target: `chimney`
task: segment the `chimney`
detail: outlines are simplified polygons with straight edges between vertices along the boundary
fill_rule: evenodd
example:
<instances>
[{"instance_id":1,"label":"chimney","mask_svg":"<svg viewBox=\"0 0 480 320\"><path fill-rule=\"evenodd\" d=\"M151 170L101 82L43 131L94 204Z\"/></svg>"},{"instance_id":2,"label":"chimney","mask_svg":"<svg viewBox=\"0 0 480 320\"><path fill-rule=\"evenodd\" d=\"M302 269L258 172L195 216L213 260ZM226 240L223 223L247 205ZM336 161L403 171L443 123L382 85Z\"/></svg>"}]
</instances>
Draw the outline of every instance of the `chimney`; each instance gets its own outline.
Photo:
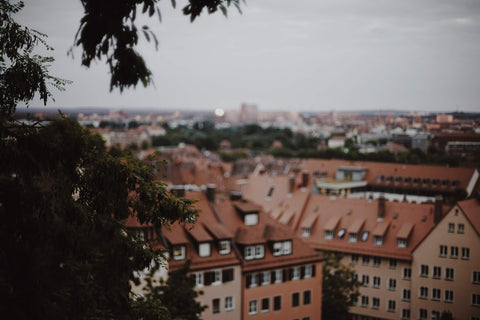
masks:
<instances>
[{"instance_id":1,"label":"chimney","mask_svg":"<svg viewBox=\"0 0 480 320\"><path fill-rule=\"evenodd\" d=\"M437 195L435 198L434 209L434 223L436 224L441 220L443 211L442 209L443 205L443 198L441 195Z\"/></svg>"},{"instance_id":2,"label":"chimney","mask_svg":"<svg viewBox=\"0 0 480 320\"><path fill-rule=\"evenodd\" d=\"M207 184L206 196L207 196L208 201L213 202L215 202L215 198L216 186L215 184Z\"/></svg>"},{"instance_id":3,"label":"chimney","mask_svg":"<svg viewBox=\"0 0 480 320\"><path fill-rule=\"evenodd\" d=\"M288 181L289 185L288 184L289 189L288 193L291 194L293 193L295 185L295 176L294 174L290 174L289 177Z\"/></svg>"},{"instance_id":4,"label":"chimney","mask_svg":"<svg viewBox=\"0 0 480 320\"><path fill-rule=\"evenodd\" d=\"M378 199L378 215L377 220L381 220L380 221L384 219L386 213L386 209L385 204L386 200L384 196L385 195L380 195L380 196Z\"/></svg>"},{"instance_id":5,"label":"chimney","mask_svg":"<svg viewBox=\"0 0 480 320\"><path fill-rule=\"evenodd\" d=\"M176 185L178 186L173 186L171 190L171 193L177 197L184 197L185 195L185 187L182 185Z\"/></svg>"},{"instance_id":6,"label":"chimney","mask_svg":"<svg viewBox=\"0 0 480 320\"><path fill-rule=\"evenodd\" d=\"M302 173L302 188L306 188L308 186L309 178L309 172L306 170L305 169Z\"/></svg>"}]
</instances>

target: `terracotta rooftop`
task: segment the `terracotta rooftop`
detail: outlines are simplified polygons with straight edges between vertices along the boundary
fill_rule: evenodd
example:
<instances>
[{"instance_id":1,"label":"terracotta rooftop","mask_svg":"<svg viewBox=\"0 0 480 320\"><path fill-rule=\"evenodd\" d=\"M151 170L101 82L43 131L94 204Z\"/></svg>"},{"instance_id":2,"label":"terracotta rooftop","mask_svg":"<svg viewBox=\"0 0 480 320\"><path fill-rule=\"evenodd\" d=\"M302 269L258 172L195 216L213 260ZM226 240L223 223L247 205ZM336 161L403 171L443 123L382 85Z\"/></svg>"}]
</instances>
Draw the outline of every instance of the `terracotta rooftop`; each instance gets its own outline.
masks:
<instances>
[{"instance_id":1,"label":"terracotta rooftop","mask_svg":"<svg viewBox=\"0 0 480 320\"><path fill-rule=\"evenodd\" d=\"M473 226L479 235L480 235L480 201L476 199L469 199L471 200L467 200L458 202L459 207L460 207L467 217L470 222Z\"/></svg>"},{"instance_id":2,"label":"terracotta rooftop","mask_svg":"<svg viewBox=\"0 0 480 320\"><path fill-rule=\"evenodd\" d=\"M316 217L316 222L311 225L311 233L309 237L304 238L309 244L318 249L363 254L373 254L380 256L410 260L412 251L416 246L434 226L433 218L434 204L414 204L403 202L385 202L385 215L383 219L378 217L378 201L362 199L335 199L321 195L311 195L299 226L308 225L302 221L312 222ZM408 238L407 248L399 248L396 243L398 238ZM383 245L377 245L373 242L374 235L383 236ZM357 233L357 241L352 243L348 233ZM333 236L331 240L326 239L325 231L333 231ZM299 236L303 233L300 226L296 231ZM321 208L315 211L315 207ZM445 213L447 207L443 207Z\"/></svg>"}]
</instances>

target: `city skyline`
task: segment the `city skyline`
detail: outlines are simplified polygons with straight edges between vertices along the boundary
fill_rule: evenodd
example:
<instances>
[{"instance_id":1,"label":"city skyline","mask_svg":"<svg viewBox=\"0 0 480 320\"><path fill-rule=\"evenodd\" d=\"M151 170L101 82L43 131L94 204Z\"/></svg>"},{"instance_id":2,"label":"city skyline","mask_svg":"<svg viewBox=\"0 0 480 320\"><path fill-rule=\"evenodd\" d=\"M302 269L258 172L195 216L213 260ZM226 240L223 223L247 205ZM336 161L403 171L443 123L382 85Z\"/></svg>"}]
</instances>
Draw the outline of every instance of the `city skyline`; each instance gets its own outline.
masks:
<instances>
[{"instance_id":1,"label":"city skyline","mask_svg":"<svg viewBox=\"0 0 480 320\"><path fill-rule=\"evenodd\" d=\"M67 109L80 106L119 108L135 107L156 109L211 110L218 108L229 110L238 109L243 102L257 104L259 109L266 111L291 109L314 112L399 109L410 111L446 112L453 111L477 111L480 98L480 64L477 59L480 54L480 7L475 1L439 2L430 1L419 3L411 1L399 3L393 1L364 3L353 1L336 2L332 1L289 3L285 1L249 1L241 6L243 11L242 16L233 8L229 9L227 19L219 13L210 16L205 13L192 24L181 12L184 3L177 3L177 9L172 9L169 2L159 3L162 13L162 23L152 19L146 22L154 29L160 43L157 52L150 43L140 45L139 49L154 74L154 85L146 89L139 87L120 94L116 91L110 93L108 71L101 62L87 70L80 66L80 50L74 49L74 59L66 53L71 46L83 11L79 1L50 0L39 3L27 0L24 9L17 16L19 22L49 35L47 42L55 48L52 74L75 82L63 92L53 91L56 102L51 102L46 106ZM30 106L40 106L41 102L37 99Z\"/></svg>"}]
</instances>

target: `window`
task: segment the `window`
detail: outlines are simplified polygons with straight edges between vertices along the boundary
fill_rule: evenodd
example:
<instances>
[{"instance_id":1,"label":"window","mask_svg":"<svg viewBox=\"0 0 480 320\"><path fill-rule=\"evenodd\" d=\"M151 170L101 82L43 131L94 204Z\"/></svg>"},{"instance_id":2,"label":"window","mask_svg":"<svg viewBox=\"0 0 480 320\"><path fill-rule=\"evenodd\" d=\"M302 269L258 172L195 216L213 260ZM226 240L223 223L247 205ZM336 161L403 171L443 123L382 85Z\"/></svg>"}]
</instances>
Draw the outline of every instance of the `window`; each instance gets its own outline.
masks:
<instances>
[{"instance_id":1,"label":"window","mask_svg":"<svg viewBox=\"0 0 480 320\"><path fill-rule=\"evenodd\" d=\"M465 225L463 224L458 224L457 233L462 234L464 233L465 229Z\"/></svg>"},{"instance_id":2,"label":"window","mask_svg":"<svg viewBox=\"0 0 480 320\"><path fill-rule=\"evenodd\" d=\"M400 183L401 181L401 177L399 176L395 176L394 180L395 178L395 183Z\"/></svg>"},{"instance_id":3,"label":"window","mask_svg":"<svg viewBox=\"0 0 480 320\"><path fill-rule=\"evenodd\" d=\"M437 184L438 186L439 181L440 180L435 178L433 179L432 180L432 185L436 186Z\"/></svg>"},{"instance_id":4,"label":"window","mask_svg":"<svg viewBox=\"0 0 480 320\"><path fill-rule=\"evenodd\" d=\"M420 276L424 277L428 277L429 269L428 265L424 265L422 264L420 268Z\"/></svg>"},{"instance_id":5,"label":"window","mask_svg":"<svg viewBox=\"0 0 480 320\"><path fill-rule=\"evenodd\" d=\"M175 245L177 246L173 246L173 259L176 260L181 260L185 259L185 246L181 245Z\"/></svg>"},{"instance_id":6,"label":"window","mask_svg":"<svg viewBox=\"0 0 480 320\"><path fill-rule=\"evenodd\" d=\"M440 256L442 257L446 257L447 255L447 253L448 247L444 245L440 245Z\"/></svg>"},{"instance_id":7,"label":"window","mask_svg":"<svg viewBox=\"0 0 480 320\"><path fill-rule=\"evenodd\" d=\"M374 245L383 245L383 237L381 236L374 236L373 241L374 241Z\"/></svg>"},{"instance_id":8,"label":"window","mask_svg":"<svg viewBox=\"0 0 480 320\"><path fill-rule=\"evenodd\" d=\"M402 320L406 320L410 319L410 309L402 309Z\"/></svg>"},{"instance_id":9,"label":"window","mask_svg":"<svg viewBox=\"0 0 480 320\"><path fill-rule=\"evenodd\" d=\"M406 301L410 301L411 297L411 293L410 289L403 289L402 292L402 300Z\"/></svg>"},{"instance_id":10,"label":"window","mask_svg":"<svg viewBox=\"0 0 480 320\"><path fill-rule=\"evenodd\" d=\"M311 228L307 227L302 227L301 230L301 236L307 238L305 237L310 237L311 233ZM332 239L333 237L333 231L332 233Z\"/></svg>"},{"instance_id":11,"label":"window","mask_svg":"<svg viewBox=\"0 0 480 320\"><path fill-rule=\"evenodd\" d=\"M282 269L278 269L276 270L275 271L275 283L281 283L283 280L283 273Z\"/></svg>"},{"instance_id":12,"label":"window","mask_svg":"<svg viewBox=\"0 0 480 320\"><path fill-rule=\"evenodd\" d=\"M312 276L312 265L305 265L304 268L304 274L303 278L311 278Z\"/></svg>"},{"instance_id":13,"label":"window","mask_svg":"<svg viewBox=\"0 0 480 320\"><path fill-rule=\"evenodd\" d=\"M373 287L376 288L380 288L381 282L381 278L377 276L374 276L373 279Z\"/></svg>"},{"instance_id":14,"label":"window","mask_svg":"<svg viewBox=\"0 0 480 320\"><path fill-rule=\"evenodd\" d=\"M365 255L363 256L362 257L362 264L367 265L369 264L370 257Z\"/></svg>"},{"instance_id":15,"label":"window","mask_svg":"<svg viewBox=\"0 0 480 320\"><path fill-rule=\"evenodd\" d=\"M454 280L454 269L452 268L446 268L445 271L446 274L445 277L446 280Z\"/></svg>"},{"instance_id":16,"label":"window","mask_svg":"<svg viewBox=\"0 0 480 320\"><path fill-rule=\"evenodd\" d=\"M397 247L400 248L406 248L408 244L407 239L405 238L398 238L397 241Z\"/></svg>"},{"instance_id":17,"label":"window","mask_svg":"<svg viewBox=\"0 0 480 320\"><path fill-rule=\"evenodd\" d=\"M433 278L438 279L442 278L441 277L441 267L439 266L434 266L433 269Z\"/></svg>"},{"instance_id":18,"label":"window","mask_svg":"<svg viewBox=\"0 0 480 320\"><path fill-rule=\"evenodd\" d=\"M388 289L391 290L396 290L396 279L390 278L389 281L389 285Z\"/></svg>"},{"instance_id":19,"label":"window","mask_svg":"<svg viewBox=\"0 0 480 320\"><path fill-rule=\"evenodd\" d=\"M423 299L427 299L428 297L428 287L421 286L419 289L419 297Z\"/></svg>"},{"instance_id":20,"label":"window","mask_svg":"<svg viewBox=\"0 0 480 320\"><path fill-rule=\"evenodd\" d=\"M374 257L373 260L373 266L377 267L381 266L381 258L379 257Z\"/></svg>"},{"instance_id":21,"label":"window","mask_svg":"<svg viewBox=\"0 0 480 320\"><path fill-rule=\"evenodd\" d=\"M291 279L294 280L299 280L300 278L300 267L293 267L292 275Z\"/></svg>"},{"instance_id":22,"label":"window","mask_svg":"<svg viewBox=\"0 0 480 320\"><path fill-rule=\"evenodd\" d=\"M369 297L367 296L361 296L361 306L364 307L368 307L369 301Z\"/></svg>"},{"instance_id":23,"label":"window","mask_svg":"<svg viewBox=\"0 0 480 320\"><path fill-rule=\"evenodd\" d=\"M254 246L246 246L245 249L245 253L244 251L245 258L246 260L250 260L255 258L254 251Z\"/></svg>"},{"instance_id":24,"label":"window","mask_svg":"<svg viewBox=\"0 0 480 320\"><path fill-rule=\"evenodd\" d=\"M268 192L267 197L268 198L270 198L272 195L274 190L274 186L271 186Z\"/></svg>"},{"instance_id":25,"label":"window","mask_svg":"<svg viewBox=\"0 0 480 320\"><path fill-rule=\"evenodd\" d=\"M379 309L380 305L380 298L376 297L373 297L372 300L372 308L375 309Z\"/></svg>"},{"instance_id":26,"label":"window","mask_svg":"<svg viewBox=\"0 0 480 320\"><path fill-rule=\"evenodd\" d=\"M448 226L448 232L451 233L455 232L455 224L453 223L449 223Z\"/></svg>"},{"instance_id":27,"label":"window","mask_svg":"<svg viewBox=\"0 0 480 320\"><path fill-rule=\"evenodd\" d=\"M403 279L410 280L411 278L411 268L403 268Z\"/></svg>"},{"instance_id":28,"label":"window","mask_svg":"<svg viewBox=\"0 0 480 320\"><path fill-rule=\"evenodd\" d=\"M432 300L440 300L441 298L441 290L437 288L433 288L432 291Z\"/></svg>"},{"instance_id":29,"label":"window","mask_svg":"<svg viewBox=\"0 0 480 320\"><path fill-rule=\"evenodd\" d=\"M369 231L364 231L362 234L361 240L362 242L366 242L368 239L369 235Z\"/></svg>"},{"instance_id":30,"label":"window","mask_svg":"<svg viewBox=\"0 0 480 320\"><path fill-rule=\"evenodd\" d=\"M420 178L418 177L414 177L413 179L413 183L416 184L420 182Z\"/></svg>"},{"instance_id":31,"label":"window","mask_svg":"<svg viewBox=\"0 0 480 320\"><path fill-rule=\"evenodd\" d=\"M262 273L262 285L266 285L270 284L270 272L268 271Z\"/></svg>"},{"instance_id":32,"label":"window","mask_svg":"<svg viewBox=\"0 0 480 320\"><path fill-rule=\"evenodd\" d=\"M380 182L384 179L383 175L377 175L376 181L379 182Z\"/></svg>"},{"instance_id":33,"label":"window","mask_svg":"<svg viewBox=\"0 0 480 320\"><path fill-rule=\"evenodd\" d=\"M211 255L211 250L210 243L200 243L199 246L199 256L202 257L207 257Z\"/></svg>"},{"instance_id":34,"label":"window","mask_svg":"<svg viewBox=\"0 0 480 320\"><path fill-rule=\"evenodd\" d=\"M308 305L311 304L311 291L309 290L307 290L303 292L303 303L304 305Z\"/></svg>"},{"instance_id":35,"label":"window","mask_svg":"<svg viewBox=\"0 0 480 320\"><path fill-rule=\"evenodd\" d=\"M388 300L387 311L391 312L395 312L396 306L396 301L394 300Z\"/></svg>"},{"instance_id":36,"label":"window","mask_svg":"<svg viewBox=\"0 0 480 320\"><path fill-rule=\"evenodd\" d=\"M480 284L480 271L473 271L472 274L472 283L476 284Z\"/></svg>"},{"instance_id":37,"label":"window","mask_svg":"<svg viewBox=\"0 0 480 320\"><path fill-rule=\"evenodd\" d=\"M356 243L358 240L358 233L350 233L349 236L349 242Z\"/></svg>"},{"instance_id":38,"label":"window","mask_svg":"<svg viewBox=\"0 0 480 320\"><path fill-rule=\"evenodd\" d=\"M451 258L457 258L458 256L458 247L453 247L452 245L450 255Z\"/></svg>"},{"instance_id":39,"label":"window","mask_svg":"<svg viewBox=\"0 0 480 320\"><path fill-rule=\"evenodd\" d=\"M445 290L444 301L447 302L453 302L454 298L454 292L451 290Z\"/></svg>"},{"instance_id":40,"label":"window","mask_svg":"<svg viewBox=\"0 0 480 320\"><path fill-rule=\"evenodd\" d=\"M469 259L470 253L470 249L468 248L462 247L462 259L467 259L465 260Z\"/></svg>"},{"instance_id":41,"label":"window","mask_svg":"<svg viewBox=\"0 0 480 320\"><path fill-rule=\"evenodd\" d=\"M296 307L299 306L299 293L297 292L293 293L292 294L292 307Z\"/></svg>"},{"instance_id":42,"label":"window","mask_svg":"<svg viewBox=\"0 0 480 320\"><path fill-rule=\"evenodd\" d=\"M195 280L196 287L197 286L203 286L203 273L199 272L200 273L196 273L194 274Z\"/></svg>"},{"instance_id":43,"label":"window","mask_svg":"<svg viewBox=\"0 0 480 320\"><path fill-rule=\"evenodd\" d=\"M269 298L263 298L261 301L261 309L262 313L265 313L269 311Z\"/></svg>"},{"instance_id":44,"label":"window","mask_svg":"<svg viewBox=\"0 0 480 320\"><path fill-rule=\"evenodd\" d=\"M359 256L355 254L352 254L351 257L351 262L354 263L358 263L358 260Z\"/></svg>"},{"instance_id":45,"label":"window","mask_svg":"<svg viewBox=\"0 0 480 320\"><path fill-rule=\"evenodd\" d=\"M244 218L244 221L245 225L249 226L252 225L257 225L258 223L258 215L257 213L253 213L251 214L246 214Z\"/></svg>"},{"instance_id":46,"label":"window","mask_svg":"<svg viewBox=\"0 0 480 320\"><path fill-rule=\"evenodd\" d=\"M364 286L368 286L369 284L369 276L367 275L362 275L362 285Z\"/></svg>"},{"instance_id":47,"label":"window","mask_svg":"<svg viewBox=\"0 0 480 320\"><path fill-rule=\"evenodd\" d=\"M423 184L425 185L429 183L430 183L430 179L428 178L423 178L422 181Z\"/></svg>"},{"instance_id":48,"label":"window","mask_svg":"<svg viewBox=\"0 0 480 320\"><path fill-rule=\"evenodd\" d=\"M216 298L212 300L212 312L215 314L220 312L220 299L218 298Z\"/></svg>"},{"instance_id":49,"label":"window","mask_svg":"<svg viewBox=\"0 0 480 320\"><path fill-rule=\"evenodd\" d=\"M219 253L222 255L229 254L231 251L231 244L229 240L224 240L219 242Z\"/></svg>"},{"instance_id":50,"label":"window","mask_svg":"<svg viewBox=\"0 0 480 320\"><path fill-rule=\"evenodd\" d=\"M420 310L419 308L419 319L426 320L428 317L428 311L425 309L421 308Z\"/></svg>"},{"instance_id":51,"label":"window","mask_svg":"<svg viewBox=\"0 0 480 320\"><path fill-rule=\"evenodd\" d=\"M410 183L411 179L411 177L404 177L404 183L406 184Z\"/></svg>"},{"instance_id":52,"label":"window","mask_svg":"<svg viewBox=\"0 0 480 320\"><path fill-rule=\"evenodd\" d=\"M345 236L346 230L347 229L343 228L339 230L337 234L337 237L341 239Z\"/></svg>"},{"instance_id":53,"label":"window","mask_svg":"<svg viewBox=\"0 0 480 320\"><path fill-rule=\"evenodd\" d=\"M392 180L392 176L386 176L386 178L385 179L387 183L390 183Z\"/></svg>"},{"instance_id":54,"label":"window","mask_svg":"<svg viewBox=\"0 0 480 320\"><path fill-rule=\"evenodd\" d=\"M397 265L397 259L390 259L389 262L389 268L394 269L396 269Z\"/></svg>"},{"instance_id":55,"label":"window","mask_svg":"<svg viewBox=\"0 0 480 320\"><path fill-rule=\"evenodd\" d=\"M264 257L264 246L260 244L261 245L256 245L255 248L255 259L259 259Z\"/></svg>"},{"instance_id":56,"label":"window","mask_svg":"<svg viewBox=\"0 0 480 320\"><path fill-rule=\"evenodd\" d=\"M292 244L290 240L287 241L277 242L276 241L273 245L273 254L274 256L287 255L292 253Z\"/></svg>"},{"instance_id":57,"label":"window","mask_svg":"<svg viewBox=\"0 0 480 320\"><path fill-rule=\"evenodd\" d=\"M258 284L258 277L256 273L252 273L250 276L250 285L248 285L248 279L249 279L247 275L247 287L256 287Z\"/></svg>"},{"instance_id":58,"label":"window","mask_svg":"<svg viewBox=\"0 0 480 320\"><path fill-rule=\"evenodd\" d=\"M325 239L328 240L332 240L334 236L334 231L327 231L329 230L325 231Z\"/></svg>"},{"instance_id":59,"label":"window","mask_svg":"<svg viewBox=\"0 0 480 320\"><path fill-rule=\"evenodd\" d=\"M480 306L480 294L472 294L472 305L476 306ZM453 292L452 294L452 301L453 299Z\"/></svg>"},{"instance_id":60,"label":"window","mask_svg":"<svg viewBox=\"0 0 480 320\"><path fill-rule=\"evenodd\" d=\"M431 319L434 320L439 320L440 318L440 312L435 310L432 310L431 313Z\"/></svg>"},{"instance_id":61,"label":"window","mask_svg":"<svg viewBox=\"0 0 480 320\"><path fill-rule=\"evenodd\" d=\"M225 309L226 311L230 311L234 309L233 296L227 296L225 299Z\"/></svg>"},{"instance_id":62,"label":"window","mask_svg":"<svg viewBox=\"0 0 480 320\"><path fill-rule=\"evenodd\" d=\"M281 296L275 296L274 299L274 303L273 310L276 311L281 310L281 306L282 302L280 301L282 301Z\"/></svg>"},{"instance_id":63,"label":"window","mask_svg":"<svg viewBox=\"0 0 480 320\"><path fill-rule=\"evenodd\" d=\"M251 300L253 301L249 301L249 315L257 314L258 310L257 300Z\"/></svg>"},{"instance_id":64,"label":"window","mask_svg":"<svg viewBox=\"0 0 480 320\"><path fill-rule=\"evenodd\" d=\"M219 270L215 270L214 273L214 279L213 284L220 284L221 282L221 271Z\"/></svg>"}]
</instances>

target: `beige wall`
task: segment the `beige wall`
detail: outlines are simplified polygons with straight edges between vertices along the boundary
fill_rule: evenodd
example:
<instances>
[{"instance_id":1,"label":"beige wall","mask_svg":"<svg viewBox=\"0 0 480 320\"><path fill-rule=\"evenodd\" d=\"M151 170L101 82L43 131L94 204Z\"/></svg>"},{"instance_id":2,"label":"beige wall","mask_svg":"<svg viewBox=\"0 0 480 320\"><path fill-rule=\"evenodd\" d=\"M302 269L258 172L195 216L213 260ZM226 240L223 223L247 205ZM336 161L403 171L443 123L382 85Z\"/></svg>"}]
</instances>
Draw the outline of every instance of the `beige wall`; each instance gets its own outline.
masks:
<instances>
[{"instance_id":1,"label":"beige wall","mask_svg":"<svg viewBox=\"0 0 480 320\"><path fill-rule=\"evenodd\" d=\"M244 289L243 319L274 320L285 320L302 319L309 316L311 320L317 320L321 319L321 302L322 280L322 263L315 263L316 268L315 277L296 280L284 281L281 283L275 283L264 286L260 285L256 287ZM254 315L249 315L249 300L258 300L258 312ZM282 296L282 305L281 310L273 311L273 300L274 296ZM261 309L261 300L264 298L270 298L270 310L264 314ZM311 303L307 305L303 305L303 292L307 290L311 290ZM300 305L297 307L292 307L292 294L297 291L300 295ZM244 288L246 275L244 275Z\"/></svg>"},{"instance_id":2,"label":"beige wall","mask_svg":"<svg viewBox=\"0 0 480 320\"><path fill-rule=\"evenodd\" d=\"M402 309L410 309L410 301L402 301L402 293L403 289L410 289L411 285L411 280L403 279L403 269L411 266L410 261L397 260L397 265L395 269L390 268L389 258L381 258L381 262L380 266L374 266L373 260L374 256L369 256L369 264L367 265L362 262L362 255L359 255L358 263L352 264L358 276L359 281L362 281L362 275L369 275L369 282L368 286L361 286L359 291L360 295L356 306L350 307L350 313L357 315L387 319L401 319L402 313ZM395 300L395 312L388 311L388 300ZM345 254L342 263L346 265L351 264L351 254ZM389 279L396 279L396 290L390 290L389 288ZM373 309L373 298L380 298L380 304L378 309ZM380 287L376 289L373 285L374 281L373 277L380 277ZM361 296L368 296L368 306L363 308Z\"/></svg>"},{"instance_id":3,"label":"beige wall","mask_svg":"<svg viewBox=\"0 0 480 320\"><path fill-rule=\"evenodd\" d=\"M213 284L206 286L204 285L195 287L199 290L203 291L203 295L200 295L197 300L208 307L202 314L201 319L208 320L218 320L222 319L237 320L241 320L241 302L242 304L241 295L241 270L240 266L234 266L232 267L218 268L192 272L201 272L234 268L234 280L229 282L223 283L217 285ZM225 298L228 296L233 296L234 307L233 310L225 310ZM220 298L220 312L213 314L212 299Z\"/></svg>"},{"instance_id":4,"label":"beige wall","mask_svg":"<svg viewBox=\"0 0 480 320\"><path fill-rule=\"evenodd\" d=\"M447 310L451 311L455 319L470 319L474 316L480 317L480 307L471 306L472 293L480 294L480 284L472 284L472 270L480 271L480 238L463 213L455 206L413 253L414 260L412 267L412 300L412 319L418 318L420 308L427 309L429 318L432 310L442 311ZM429 299L419 299L419 289L422 285L429 288ZM453 304L444 301L444 290L453 290L454 294ZM454 281L445 280L445 267L454 269ZM432 288L441 288L441 301L432 300ZM429 276L425 277L420 277L420 268L422 264L429 265ZM440 266L442 273L440 279L432 279L434 266ZM450 257L451 245L459 248L458 258L454 259ZM440 245L448 245L447 257L440 257ZM470 256L468 260L462 258L462 247L470 248ZM452 222L455 226L455 233L448 232L448 224ZM458 233L458 224L465 224L465 230L463 234Z\"/></svg>"}]
</instances>

